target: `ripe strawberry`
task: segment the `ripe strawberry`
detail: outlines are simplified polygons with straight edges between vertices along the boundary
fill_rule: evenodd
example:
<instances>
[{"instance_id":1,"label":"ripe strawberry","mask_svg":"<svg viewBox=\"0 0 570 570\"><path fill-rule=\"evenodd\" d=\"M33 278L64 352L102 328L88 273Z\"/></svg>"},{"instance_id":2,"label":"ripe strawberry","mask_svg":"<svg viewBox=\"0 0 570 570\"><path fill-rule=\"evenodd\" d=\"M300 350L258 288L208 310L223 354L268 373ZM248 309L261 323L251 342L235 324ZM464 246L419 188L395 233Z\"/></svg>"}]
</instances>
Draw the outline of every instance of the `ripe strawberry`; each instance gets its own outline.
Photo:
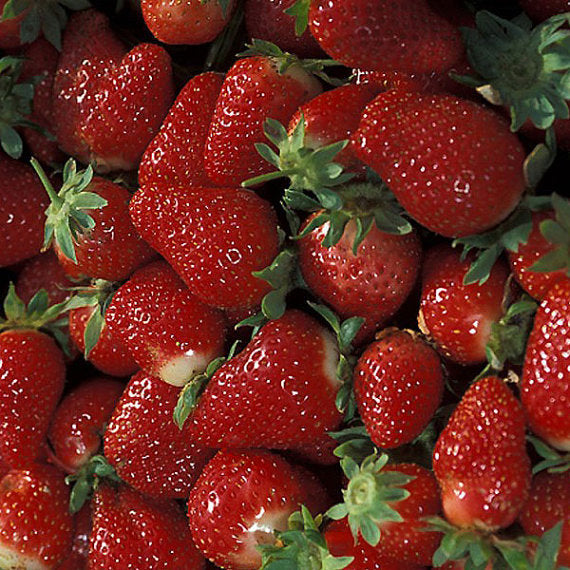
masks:
<instances>
[{"instance_id":1,"label":"ripe strawberry","mask_svg":"<svg viewBox=\"0 0 570 570\"><path fill-rule=\"evenodd\" d=\"M521 386L521 398L532 430L551 445L562 450L570 451L570 425L568 421L570 410L570 354L568 350L570 319L570 279L566 278L557 282L549 289L536 314L532 331L528 340Z\"/></svg>"},{"instance_id":2,"label":"ripe strawberry","mask_svg":"<svg viewBox=\"0 0 570 570\"><path fill-rule=\"evenodd\" d=\"M110 486L102 485L98 490L93 501L93 528L90 539L89 568L93 570L122 570L126 568L138 568L148 570L168 569L193 570L201 570L205 567L203 559L193 544L184 515L175 501L164 501L153 500L142 495L126 486L122 486L115 492Z\"/></svg>"},{"instance_id":3,"label":"ripe strawberry","mask_svg":"<svg viewBox=\"0 0 570 570\"><path fill-rule=\"evenodd\" d=\"M494 266L484 284L475 283L464 286L463 280L470 266L470 258L462 260L460 252L446 245L438 245L427 252L424 262L420 311L418 318L421 329L435 345L439 352L454 361L465 365L480 363L486 361L486 347L491 335L491 326L504 315L503 299L506 292L509 273L508 266L501 258Z\"/></svg>"},{"instance_id":4,"label":"ripe strawberry","mask_svg":"<svg viewBox=\"0 0 570 570\"><path fill-rule=\"evenodd\" d=\"M559 473L553 473L543 472L539 473L533 478L529 498L520 515L519 520L526 534L536 536L542 536L544 532L552 528L559 522L563 520L562 538L557 561L560 566L568 566L570 562L570 522L569 518L570 508L570 470Z\"/></svg>"},{"instance_id":5,"label":"ripe strawberry","mask_svg":"<svg viewBox=\"0 0 570 570\"><path fill-rule=\"evenodd\" d=\"M3 18L0 22L0 48L3 50L15 48L19 47L22 44L20 30L22 21L24 20L27 14L28 10L25 10L20 13L9 18ZM11 0L0 0L0 13L3 14L6 4Z\"/></svg>"},{"instance_id":6,"label":"ripe strawberry","mask_svg":"<svg viewBox=\"0 0 570 570\"><path fill-rule=\"evenodd\" d=\"M262 42L256 42L252 53L256 53L257 45L272 56L256 55L238 60L227 73L215 109L205 146L204 167L211 180L220 186L238 186L247 179L267 173L271 168L257 152L255 145L264 141L263 126L265 119L270 118L286 124L299 106L309 100L321 91L320 83L304 69L299 60L283 54L273 45L266 50Z\"/></svg>"},{"instance_id":7,"label":"ripe strawberry","mask_svg":"<svg viewBox=\"0 0 570 570\"><path fill-rule=\"evenodd\" d=\"M25 468L12 470L0 480L0 558L3 567L12 569L21 568L55 569L70 551L73 535L73 520L68 511L69 493L62 474L53 467L39 464L31 464Z\"/></svg>"},{"instance_id":8,"label":"ripe strawberry","mask_svg":"<svg viewBox=\"0 0 570 570\"><path fill-rule=\"evenodd\" d=\"M89 541L92 528L91 513L91 506L89 502L74 516L75 530L71 550L61 564L56 570L87 570L88 566Z\"/></svg>"},{"instance_id":9,"label":"ripe strawberry","mask_svg":"<svg viewBox=\"0 0 570 570\"><path fill-rule=\"evenodd\" d=\"M404 3L395 3L388 0L360 0L351 4L341 0L318 0L310 3L309 14L309 24L311 32L325 51L336 60L347 66L380 71L401 71L407 73L447 70L462 56L463 48L459 30L434 9L427 0L409 0Z\"/></svg>"},{"instance_id":10,"label":"ripe strawberry","mask_svg":"<svg viewBox=\"0 0 570 570\"><path fill-rule=\"evenodd\" d=\"M212 186L211 182L204 170L203 163L204 147L214 109L223 81L223 74L210 72L194 76L181 90L157 134L145 150L138 171L139 185L143 187L155 184L162 186L196 185L201 186ZM206 5L215 5L214 1Z\"/></svg>"},{"instance_id":11,"label":"ripe strawberry","mask_svg":"<svg viewBox=\"0 0 570 570\"><path fill-rule=\"evenodd\" d=\"M376 336L377 340L367 347L357 362L354 372L354 388L357 405L367 431L375 444L386 449L397 447L410 442L419 435L432 417L440 404L444 386L443 369L438 355L430 346L417 335L395 329L387 329Z\"/></svg>"},{"instance_id":12,"label":"ripe strawberry","mask_svg":"<svg viewBox=\"0 0 570 570\"><path fill-rule=\"evenodd\" d=\"M76 471L98 452L101 445L101 435L104 431L117 402L123 391L124 385L119 381L104 376L91 378L85 381L68 393L58 406L53 416L48 435L49 440L60 464L70 472Z\"/></svg>"},{"instance_id":13,"label":"ripe strawberry","mask_svg":"<svg viewBox=\"0 0 570 570\"><path fill-rule=\"evenodd\" d=\"M179 394L179 389L143 372L138 372L131 379L113 413L104 436L105 455L122 480L146 495L163 498L186 498L204 466L215 452L196 445L186 432L179 429L171 419Z\"/></svg>"},{"instance_id":14,"label":"ripe strawberry","mask_svg":"<svg viewBox=\"0 0 570 570\"><path fill-rule=\"evenodd\" d=\"M530 0L520 0L520 4L523 9L531 18L537 22L541 22L552 16L570 11L570 0L543 0L537 3Z\"/></svg>"},{"instance_id":15,"label":"ripe strawberry","mask_svg":"<svg viewBox=\"0 0 570 570\"><path fill-rule=\"evenodd\" d=\"M189 419L189 432L198 442L211 447L260 447L284 449L293 449L321 440L324 433L336 429L342 416L335 406L335 399L341 383L336 376L338 349L331 333L311 317L297 310L288 310L281 318L269 322L256 334L243 351L229 360L217 370L206 387Z\"/></svg>"},{"instance_id":16,"label":"ripe strawberry","mask_svg":"<svg viewBox=\"0 0 570 570\"><path fill-rule=\"evenodd\" d=\"M496 225L508 216L518 203L525 187L523 172L524 150L516 135L510 132L504 119L490 110L466 100L444 95L419 95L392 89L380 95L365 108L360 125L352 139L355 154L378 173L394 193L401 204L412 217L430 230L448 237L457 237L480 233Z\"/></svg>"},{"instance_id":17,"label":"ripe strawberry","mask_svg":"<svg viewBox=\"0 0 570 570\"><path fill-rule=\"evenodd\" d=\"M260 198L253 192L235 188L170 187L161 185L143 188L136 192L130 204L131 217L139 233L158 251L162 254L184 281L192 293L206 303L222 308L246 308L258 306L262 298L270 289L269 284L251 273L267 267L278 253L279 242L276 216L271 205Z\"/></svg>"},{"instance_id":18,"label":"ripe strawberry","mask_svg":"<svg viewBox=\"0 0 570 570\"><path fill-rule=\"evenodd\" d=\"M530 462L526 452L525 435L525 419L522 407L505 384L497 376L489 376L478 381L469 388L456 408L436 444L433 457L433 470L441 487L443 507L446 518L456 526L492 531L509 526L517 517L527 498L530 485Z\"/></svg>"},{"instance_id":19,"label":"ripe strawberry","mask_svg":"<svg viewBox=\"0 0 570 570\"><path fill-rule=\"evenodd\" d=\"M260 567L262 557L255 547L264 544L273 544L276 539L274 532L287 529L287 518L303 504L312 512L318 512L327 507L328 500L326 492L313 474L288 463L284 459L265 450L222 450L207 464L191 492L188 502L188 517L191 532L197 546L207 558L222 567L254 570Z\"/></svg>"},{"instance_id":20,"label":"ripe strawberry","mask_svg":"<svg viewBox=\"0 0 570 570\"><path fill-rule=\"evenodd\" d=\"M39 253L42 245L43 235L43 213L49 203L41 184L30 167L18 161L11 159L0 153L0 171L1 175L0 192L0 242L2 246L0 250L0 267L11 265L29 258Z\"/></svg>"},{"instance_id":21,"label":"ripe strawberry","mask_svg":"<svg viewBox=\"0 0 570 570\"><path fill-rule=\"evenodd\" d=\"M163 43L192 45L206 43L215 39L227 24L231 16L235 4L234 0L216 0L205 2L198 0L184 0L177 2L166 2L162 0L141 0L142 13L146 24L154 36Z\"/></svg>"}]
</instances>

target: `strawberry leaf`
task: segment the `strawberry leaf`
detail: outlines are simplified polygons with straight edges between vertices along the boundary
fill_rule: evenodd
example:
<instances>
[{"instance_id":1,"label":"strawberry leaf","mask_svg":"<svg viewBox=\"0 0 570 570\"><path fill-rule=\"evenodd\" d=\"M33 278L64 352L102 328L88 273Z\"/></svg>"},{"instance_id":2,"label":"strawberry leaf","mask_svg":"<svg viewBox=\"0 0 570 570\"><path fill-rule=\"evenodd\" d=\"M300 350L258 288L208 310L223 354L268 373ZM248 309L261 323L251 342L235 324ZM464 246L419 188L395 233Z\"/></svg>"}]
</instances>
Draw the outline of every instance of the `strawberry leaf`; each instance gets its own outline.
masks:
<instances>
[{"instance_id":1,"label":"strawberry leaf","mask_svg":"<svg viewBox=\"0 0 570 570\"><path fill-rule=\"evenodd\" d=\"M310 5L310 0L296 0L290 7L284 10L284 13L295 18L295 33L297 36L301 36L307 28L308 24L308 16Z\"/></svg>"},{"instance_id":2,"label":"strawberry leaf","mask_svg":"<svg viewBox=\"0 0 570 570\"><path fill-rule=\"evenodd\" d=\"M533 446L535 450L542 459L542 460L533 467L532 471L533 475L545 470L552 473L558 473L567 471L570 467L570 453L563 455L549 446L544 442L538 438L528 435L527 439Z\"/></svg>"},{"instance_id":3,"label":"strawberry leaf","mask_svg":"<svg viewBox=\"0 0 570 570\"><path fill-rule=\"evenodd\" d=\"M342 459L347 456L351 457L355 462L360 463L367 457L375 453L377 449L366 430L365 425L356 425L344 429L338 432L329 432L329 436L341 443L333 450L334 455Z\"/></svg>"}]
</instances>

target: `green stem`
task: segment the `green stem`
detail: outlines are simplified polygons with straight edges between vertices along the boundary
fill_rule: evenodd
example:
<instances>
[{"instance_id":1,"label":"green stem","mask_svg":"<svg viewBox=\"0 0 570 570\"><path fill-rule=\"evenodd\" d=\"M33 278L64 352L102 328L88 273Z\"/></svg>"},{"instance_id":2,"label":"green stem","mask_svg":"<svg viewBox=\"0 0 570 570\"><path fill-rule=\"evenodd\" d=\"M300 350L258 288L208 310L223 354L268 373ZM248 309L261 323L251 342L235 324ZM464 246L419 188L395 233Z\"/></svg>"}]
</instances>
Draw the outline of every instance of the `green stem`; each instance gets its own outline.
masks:
<instances>
[{"instance_id":1,"label":"green stem","mask_svg":"<svg viewBox=\"0 0 570 570\"><path fill-rule=\"evenodd\" d=\"M30 161L32 166L40 179L45 188L50 200L56 207L60 207L63 203L63 200L59 196L53 187L47 175L38 161L33 157L32 157Z\"/></svg>"}]
</instances>

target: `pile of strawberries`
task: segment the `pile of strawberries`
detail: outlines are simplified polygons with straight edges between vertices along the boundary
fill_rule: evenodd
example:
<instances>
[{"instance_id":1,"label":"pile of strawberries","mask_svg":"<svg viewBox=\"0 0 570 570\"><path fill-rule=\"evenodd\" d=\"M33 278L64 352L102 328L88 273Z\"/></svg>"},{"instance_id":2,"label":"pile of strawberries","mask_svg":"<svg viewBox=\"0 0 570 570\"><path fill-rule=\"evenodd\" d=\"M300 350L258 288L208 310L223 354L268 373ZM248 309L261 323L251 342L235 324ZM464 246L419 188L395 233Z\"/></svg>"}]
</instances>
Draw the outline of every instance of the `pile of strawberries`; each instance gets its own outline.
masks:
<instances>
[{"instance_id":1,"label":"pile of strawberries","mask_svg":"<svg viewBox=\"0 0 570 570\"><path fill-rule=\"evenodd\" d=\"M200 570L218 568L237 570L418 570L422 568L548 570L570 566L570 209L568 177L570 142L570 3L566 0L475 1L443 0L144 0L127 3L79 0L0 0L0 287L4 300L0 329L0 569Z\"/></svg>"}]
</instances>

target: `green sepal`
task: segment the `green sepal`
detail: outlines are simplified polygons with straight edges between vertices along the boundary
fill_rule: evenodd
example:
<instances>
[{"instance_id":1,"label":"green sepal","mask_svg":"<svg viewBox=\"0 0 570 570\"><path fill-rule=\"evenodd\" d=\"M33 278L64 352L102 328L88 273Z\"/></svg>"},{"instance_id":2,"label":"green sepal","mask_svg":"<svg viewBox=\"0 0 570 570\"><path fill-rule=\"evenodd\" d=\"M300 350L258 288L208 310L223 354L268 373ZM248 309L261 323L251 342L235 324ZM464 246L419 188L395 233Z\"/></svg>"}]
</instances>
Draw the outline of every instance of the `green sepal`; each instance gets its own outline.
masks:
<instances>
[{"instance_id":1,"label":"green sepal","mask_svg":"<svg viewBox=\"0 0 570 570\"><path fill-rule=\"evenodd\" d=\"M284 10L284 13L295 18L295 33L297 36L301 36L307 28L308 24L308 16L310 5L310 0L296 0L291 6Z\"/></svg>"},{"instance_id":2,"label":"green sepal","mask_svg":"<svg viewBox=\"0 0 570 570\"><path fill-rule=\"evenodd\" d=\"M562 535L563 521L560 521L550 529L544 532L537 544L537 549L534 558L533 570L550 570L553 568L557 568L557 564L556 564L562 540Z\"/></svg>"},{"instance_id":3,"label":"green sepal","mask_svg":"<svg viewBox=\"0 0 570 570\"><path fill-rule=\"evenodd\" d=\"M551 473L559 473L564 472L570 469L570 453L563 454L552 448L539 438L529 435L528 434L527 439L533 446L535 450L542 459L542 460L535 465L532 470L533 475L545 470Z\"/></svg>"},{"instance_id":4,"label":"green sepal","mask_svg":"<svg viewBox=\"0 0 570 570\"><path fill-rule=\"evenodd\" d=\"M549 127L545 132L545 141L536 145L526 158L523 164L523 172L527 188L533 189L536 188L546 173L552 165L557 155L557 146L555 133L553 128Z\"/></svg>"},{"instance_id":5,"label":"green sepal","mask_svg":"<svg viewBox=\"0 0 570 570\"><path fill-rule=\"evenodd\" d=\"M353 425L337 432L329 432L328 435L340 443L333 451L334 455L342 459L347 456L351 457L356 463L362 463L365 458L377 452L377 448L371 439L364 425Z\"/></svg>"},{"instance_id":6,"label":"green sepal","mask_svg":"<svg viewBox=\"0 0 570 570\"><path fill-rule=\"evenodd\" d=\"M239 38L239 36L243 29L244 10L238 7L220 34L211 42L204 62L203 69L205 71L216 69L225 71L229 65L229 58L231 57L233 62L233 57L236 47L236 42Z\"/></svg>"},{"instance_id":7,"label":"green sepal","mask_svg":"<svg viewBox=\"0 0 570 570\"><path fill-rule=\"evenodd\" d=\"M68 485L72 485L69 509L72 514L77 513L82 507L86 501L90 499L102 481L118 484L122 482L114 468L110 465L105 457L101 455L95 455L75 473L66 477L65 480Z\"/></svg>"}]
</instances>

